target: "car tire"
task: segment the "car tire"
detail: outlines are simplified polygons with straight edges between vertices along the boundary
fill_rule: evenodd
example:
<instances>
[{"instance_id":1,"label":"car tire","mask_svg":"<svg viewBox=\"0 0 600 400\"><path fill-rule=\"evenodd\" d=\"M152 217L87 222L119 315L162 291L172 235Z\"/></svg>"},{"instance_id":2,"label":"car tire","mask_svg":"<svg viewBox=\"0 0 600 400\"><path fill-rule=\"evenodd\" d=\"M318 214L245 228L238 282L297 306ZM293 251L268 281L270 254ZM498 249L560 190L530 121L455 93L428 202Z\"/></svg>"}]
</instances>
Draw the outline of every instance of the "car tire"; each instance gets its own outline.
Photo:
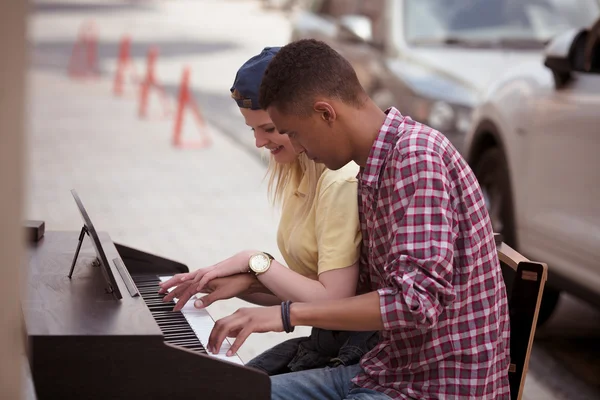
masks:
<instances>
[{"instance_id":1,"label":"car tire","mask_svg":"<svg viewBox=\"0 0 600 400\"><path fill-rule=\"evenodd\" d=\"M512 202L512 195L506 159L501 149L497 147L493 147L484 151L475 166L474 172L484 195L494 232L502 234L504 242L510 246L516 249L516 243L514 217Z\"/></svg>"},{"instance_id":2,"label":"car tire","mask_svg":"<svg viewBox=\"0 0 600 400\"><path fill-rule=\"evenodd\" d=\"M474 171L484 194L492 222L494 232L501 233L503 237L503 241L511 247L517 249L513 207L512 202L512 195L508 171L508 166L502 149L494 147L484 151L475 166ZM552 315L558 303L560 295L560 291L553 287L546 285L544 291L538 315L537 327L542 326ZM490 201L497 204L489 204Z\"/></svg>"},{"instance_id":3,"label":"car tire","mask_svg":"<svg viewBox=\"0 0 600 400\"><path fill-rule=\"evenodd\" d=\"M550 318L555 310L558 304L560 297L560 290L546 284L543 294L538 315L537 325L535 326L540 327L546 323Z\"/></svg>"}]
</instances>

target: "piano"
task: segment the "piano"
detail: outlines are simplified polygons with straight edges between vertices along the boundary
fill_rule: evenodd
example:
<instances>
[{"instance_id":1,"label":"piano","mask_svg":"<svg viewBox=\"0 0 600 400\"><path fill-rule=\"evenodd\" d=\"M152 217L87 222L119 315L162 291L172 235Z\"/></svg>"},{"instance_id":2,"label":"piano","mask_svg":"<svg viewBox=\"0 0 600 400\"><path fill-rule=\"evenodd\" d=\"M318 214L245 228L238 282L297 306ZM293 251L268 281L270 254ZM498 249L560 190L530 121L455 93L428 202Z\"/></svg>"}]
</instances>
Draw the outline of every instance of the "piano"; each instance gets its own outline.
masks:
<instances>
[{"instance_id":1,"label":"piano","mask_svg":"<svg viewBox=\"0 0 600 400\"><path fill-rule=\"evenodd\" d=\"M238 356L226 357L227 344L218 356L207 353L205 346L214 322L206 310L196 310L190 301L181 313L172 311L174 303L164 303L158 292L158 282L177 273L190 271L184 264L113 242L106 232L97 233L112 275L113 289L107 288L106 274L100 269L94 241L84 240L73 268L72 278L68 276L81 232L47 231L42 239L29 244L27 282L22 301L30 368L37 399L161 399L166 398L191 399L270 399L270 378L262 372L244 366ZM117 288L120 296L114 296Z\"/></svg>"}]
</instances>

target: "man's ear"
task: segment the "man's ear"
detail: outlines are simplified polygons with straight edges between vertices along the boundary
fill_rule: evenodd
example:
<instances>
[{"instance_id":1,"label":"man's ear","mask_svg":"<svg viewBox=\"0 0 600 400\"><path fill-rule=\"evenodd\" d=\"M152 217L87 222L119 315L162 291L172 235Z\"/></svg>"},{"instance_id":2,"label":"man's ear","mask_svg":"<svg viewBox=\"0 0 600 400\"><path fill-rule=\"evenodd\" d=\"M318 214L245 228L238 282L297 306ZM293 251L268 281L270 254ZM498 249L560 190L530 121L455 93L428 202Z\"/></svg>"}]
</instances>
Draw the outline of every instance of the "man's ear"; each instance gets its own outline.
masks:
<instances>
[{"instance_id":1,"label":"man's ear","mask_svg":"<svg viewBox=\"0 0 600 400\"><path fill-rule=\"evenodd\" d=\"M314 104L314 111L320 114L322 119L329 124L333 122L337 118L337 114L335 110L329 102L319 101Z\"/></svg>"}]
</instances>

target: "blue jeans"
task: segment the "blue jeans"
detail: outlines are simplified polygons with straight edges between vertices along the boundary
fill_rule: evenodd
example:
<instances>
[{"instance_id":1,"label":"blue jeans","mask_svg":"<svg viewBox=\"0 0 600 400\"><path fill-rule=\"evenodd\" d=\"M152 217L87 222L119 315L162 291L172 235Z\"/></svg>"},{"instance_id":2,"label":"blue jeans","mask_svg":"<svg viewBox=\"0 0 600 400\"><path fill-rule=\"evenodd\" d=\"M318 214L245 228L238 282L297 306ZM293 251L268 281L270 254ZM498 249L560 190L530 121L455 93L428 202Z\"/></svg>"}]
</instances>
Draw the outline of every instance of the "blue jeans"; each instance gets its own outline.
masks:
<instances>
[{"instance_id":1,"label":"blue jeans","mask_svg":"<svg viewBox=\"0 0 600 400\"><path fill-rule=\"evenodd\" d=\"M377 400L390 400L391 398L381 393L371 390L360 388L354 385L351 381L361 370L360 364L355 364L348 366L340 366L333 368L322 368L289 373L277 375L271 377L272 394L272 400L304 400L308 399L321 400L343 400L347 399L358 400L368 399Z\"/></svg>"}]
</instances>

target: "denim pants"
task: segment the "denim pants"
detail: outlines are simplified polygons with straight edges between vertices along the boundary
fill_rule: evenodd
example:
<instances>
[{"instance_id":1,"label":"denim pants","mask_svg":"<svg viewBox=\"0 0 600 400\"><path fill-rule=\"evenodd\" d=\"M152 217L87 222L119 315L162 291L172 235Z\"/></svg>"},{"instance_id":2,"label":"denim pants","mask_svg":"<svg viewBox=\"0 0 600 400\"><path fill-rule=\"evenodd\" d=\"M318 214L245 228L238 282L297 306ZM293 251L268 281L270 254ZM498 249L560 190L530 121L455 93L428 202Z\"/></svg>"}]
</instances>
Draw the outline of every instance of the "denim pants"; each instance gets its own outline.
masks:
<instances>
[{"instance_id":1,"label":"denim pants","mask_svg":"<svg viewBox=\"0 0 600 400\"><path fill-rule=\"evenodd\" d=\"M277 375L271 377L271 400L305 400L309 399L316 400L365 400L369 399L374 400L390 400L391 398L384 394L371 390L358 387L354 385L351 381L361 370L360 364L355 364L348 366L341 366L330 368L329 367L289 373Z\"/></svg>"}]
</instances>

